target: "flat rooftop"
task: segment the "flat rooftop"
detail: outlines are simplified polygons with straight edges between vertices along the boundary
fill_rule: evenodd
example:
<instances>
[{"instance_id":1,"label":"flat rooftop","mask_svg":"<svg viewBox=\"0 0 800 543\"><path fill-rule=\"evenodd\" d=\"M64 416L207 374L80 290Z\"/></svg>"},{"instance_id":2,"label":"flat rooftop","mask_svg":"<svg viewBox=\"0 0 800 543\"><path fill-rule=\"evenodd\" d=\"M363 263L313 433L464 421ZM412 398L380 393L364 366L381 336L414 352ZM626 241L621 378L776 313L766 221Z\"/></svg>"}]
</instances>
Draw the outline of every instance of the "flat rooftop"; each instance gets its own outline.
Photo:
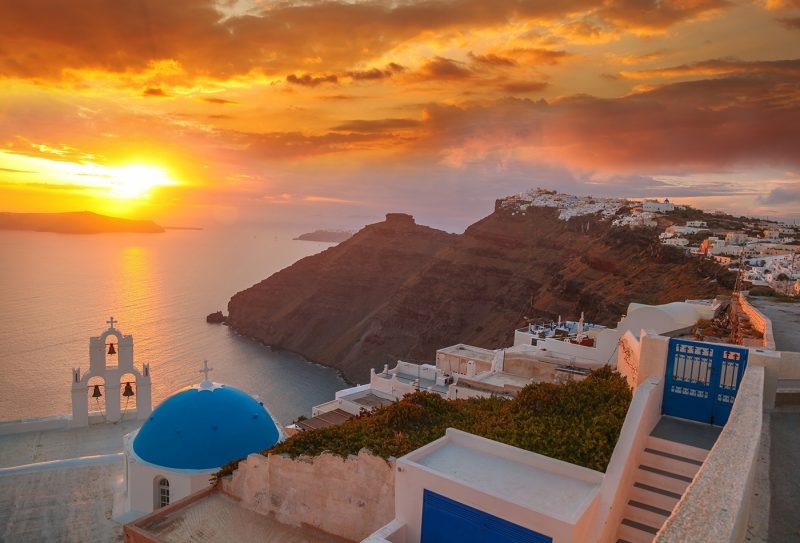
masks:
<instances>
[{"instance_id":1,"label":"flat rooftop","mask_svg":"<svg viewBox=\"0 0 800 543\"><path fill-rule=\"evenodd\" d=\"M7 475L0 475L0 542L71 541L122 542L122 527L111 519L115 485L122 485L124 461L120 459L107 464L53 469L38 472Z\"/></svg>"},{"instance_id":2,"label":"flat rooftop","mask_svg":"<svg viewBox=\"0 0 800 543\"><path fill-rule=\"evenodd\" d=\"M352 418L353 418L353 415L340 409L336 409L301 421L296 422L296 425L303 430L309 430L320 429L338 425L343 423Z\"/></svg>"},{"instance_id":3,"label":"flat rooftop","mask_svg":"<svg viewBox=\"0 0 800 543\"><path fill-rule=\"evenodd\" d=\"M409 383L413 383L419 379L419 390L426 391L429 389L441 394L447 394L448 386L439 385L433 380L430 379L420 378L415 374L410 374L398 372L391 375L396 377L400 382Z\"/></svg>"},{"instance_id":4,"label":"flat rooftop","mask_svg":"<svg viewBox=\"0 0 800 543\"><path fill-rule=\"evenodd\" d=\"M0 436L0 541L16 542L39 541L122 541L122 527L111 519L115 488L123 484L124 461L121 455L123 435L139 427L143 421L130 420L115 424L97 424L82 428L25 432Z\"/></svg>"},{"instance_id":5,"label":"flat rooftop","mask_svg":"<svg viewBox=\"0 0 800 543\"><path fill-rule=\"evenodd\" d=\"M490 362L494 359L495 352L491 350L464 344L459 344L437 350L437 353L440 353L454 355Z\"/></svg>"},{"instance_id":6,"label":"flat rooftop","mask_svg":"<svg viewBox=\"0 0 800 543\"><path fill-rule=\"evenodd\" d=\"M502 372L492 372L490 373L476 376L473 381L499 386L509 385L523 388L533 382L541 382L545 381L549 382L549 379L539 378L529 378Z\"/></svg>"},{"instance_id":7,"label":"flat rooftop","mask_svg":"<svg viewBox=\"0 0 800 543\"><path fill-rule=\"evenodd\" d=\"M362 392L357 392L338 398L340 399L350 401L363 406L369 410L393 403L393 400L379 396L369 391L360 391Z\"/></svg>"},{"instance_id":8,"label":"flat rooftop","mask_svg":"<svg viewBox=\"0 0 800 543\"><path fill-rule=\"evenodd\" d=\"M142 533L155 541L163 543L205 543L231 541L243 543L348 543L348 541L307 526L298 527L282 524L270 516L262 515L241 507L236 500L221 492L213 491L200 498L184 504L177 502L175 507L166 508L162 513L157 512L126 526L126 530L134 530Z\"/></svg>"},{"instance_id":9,"label":"flat rooftop","mask_svg":"<svg viewBox=\"0 0 800 543\"><path fill-rule=\"evenodd\" d=\"M122 452L122 437L140 427L143 421L132 420L115 423L96 424L81 428L49 430L0 435L0 468L16 466L46 461L67 459L85 456Z\"/></svg>"},{"instance_id":10,"label":"flat rooftop","mask_svg":"<svg viewBox=\"0 0 800 543\"><path fill-rule=\"evenodd\" d=\"M437 442L411 453L404 458L448 478L475 489L544 514L570 522L578 518L597 494L603 477L599 472L573 465L514 447L449 429L445 437Z\"/></svg>"}]
</instances>

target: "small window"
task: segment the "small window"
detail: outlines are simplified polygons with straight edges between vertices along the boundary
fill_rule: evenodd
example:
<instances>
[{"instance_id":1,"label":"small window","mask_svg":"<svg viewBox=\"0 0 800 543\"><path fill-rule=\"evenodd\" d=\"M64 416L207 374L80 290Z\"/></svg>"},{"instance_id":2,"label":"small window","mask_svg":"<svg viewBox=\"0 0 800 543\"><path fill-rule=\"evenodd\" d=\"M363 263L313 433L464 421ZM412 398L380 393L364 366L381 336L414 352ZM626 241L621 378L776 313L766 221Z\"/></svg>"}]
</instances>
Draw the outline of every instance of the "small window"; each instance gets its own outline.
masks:
<instances>
[{"instance_id":1,"label":"small window","mask_svg":"<svg viewBox=\"0 0 800 543\"><path fill-rule=\"evenodd\" d=\"M159 483L159 507L163 507L169 505L170 501L170 495L169 482L166 478L162 478Z\"/></svg>"}]
</instances>

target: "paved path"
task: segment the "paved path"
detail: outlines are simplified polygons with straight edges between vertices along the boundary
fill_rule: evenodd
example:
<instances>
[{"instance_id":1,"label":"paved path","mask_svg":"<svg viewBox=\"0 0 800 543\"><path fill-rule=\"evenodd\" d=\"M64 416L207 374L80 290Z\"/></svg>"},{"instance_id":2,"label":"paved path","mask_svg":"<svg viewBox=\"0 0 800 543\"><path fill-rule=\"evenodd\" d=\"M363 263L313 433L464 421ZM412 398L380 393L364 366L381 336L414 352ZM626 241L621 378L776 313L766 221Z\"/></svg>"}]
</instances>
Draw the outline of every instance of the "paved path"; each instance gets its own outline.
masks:
<instances>
[{"instance_id":1,"label":"paved path","mask_svg":"<svg viewBox=\"0 0 800 543\"><path fill-rule=\"evenodd\" d=\"M766 297L751 296L747 300L772 321L774 336L777 350L800 352L800 303L784 302L779 302Z\"/></svg>"},{"instance_id":2,"label":"paved path","mask_svg":"<svg viewBox=\"0 0 800 543\"><path fill-rule=\"evenodd\" d=\"M117 461L112 463L49 470L32 473L0 476L0 541L5 543L62 542L92 542L105 543L122 541L122 527L111 520L114 487L122 482L124 462Z\"/></svg>"},{"instance_id":3,"label":"paved path","mask_svg":"<svg viewBox=\"0 0 800 543\"><path fill-rule=\"evenodd\" d=\"M81 428L30 432L6 435L0 435L0 467L10 467L47 461L68 459L101 454L120 452L123 444L122 436L141 426L141 421L126 421L116 424L99 424Z\"/></svg>"},{"instance_id":4,"label":"paved path","mask_svg":"<svg viewBox=\"0 0 800 543\"><path fill-rule=\"evenodd\" d=\"M798 512L800 504L800 411L796 408L781 408L769 414L770 439L769 466L770 497L768 539L769 543L781 543L800 540L800 516ZM774 338L778 350L800 352L800 303L777 302L767 297L749 297L750 302L772 321Z\"/></svg>"},{"instance_id":5,"label":"paved path","mask_svg":"<svg viewBox=\"0 0 800 543\"><path fill-rule=\"evenodd\" d=\"M797 511L800 506L800 431L800 411L796 409L789 411L777 411L770 414L771 437L770 450L770 512L768 538L769 543L782 543L800 541L800 516Z\"/></svg>"},{"instance_id":6,"label":"paved path","mask_svg":"<svg viewBox=\"0 0 800 543\"><path fill-rule=\"evenodd\" d=\"M123 483L124 457L122 453L122 436L140 426L141 421L126 421L118 424L94 425L84 428L32 432L0 436L0 542L7 543L25 542L109 542L122 541L122 527L111 519L115 487Z\"/></svg>"}]
</instances>

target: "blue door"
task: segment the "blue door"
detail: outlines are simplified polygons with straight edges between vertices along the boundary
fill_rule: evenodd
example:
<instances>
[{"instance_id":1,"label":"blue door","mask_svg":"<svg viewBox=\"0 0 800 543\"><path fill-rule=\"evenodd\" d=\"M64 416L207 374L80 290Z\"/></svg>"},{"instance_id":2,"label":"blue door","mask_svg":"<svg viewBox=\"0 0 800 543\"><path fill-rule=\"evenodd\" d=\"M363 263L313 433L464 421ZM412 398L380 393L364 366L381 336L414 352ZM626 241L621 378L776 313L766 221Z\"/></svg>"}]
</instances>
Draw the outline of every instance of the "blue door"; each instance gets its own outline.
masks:
<instances>
[{"instance_id":1,"label":"blue door","mask_svg":"<svg viewBox=\"0 0 800 543\"><path fill-rule=\"evenodd\" d=\"M552 538L486 513L430 491L424 489L421 539L421 543L552 543Z\"/></svg>"},{"instance_id":2,"label":"blue door","mask_svg":"<svg viewBox=\"0 0 800 543\"><path fill-rule=\"evenodd\" d=\"M663 414L720 426L724 425L727 421L746 366L748 350L744 348L672 338L669 343L665 387L662 410Z\"/></svg>"}]
</instances>

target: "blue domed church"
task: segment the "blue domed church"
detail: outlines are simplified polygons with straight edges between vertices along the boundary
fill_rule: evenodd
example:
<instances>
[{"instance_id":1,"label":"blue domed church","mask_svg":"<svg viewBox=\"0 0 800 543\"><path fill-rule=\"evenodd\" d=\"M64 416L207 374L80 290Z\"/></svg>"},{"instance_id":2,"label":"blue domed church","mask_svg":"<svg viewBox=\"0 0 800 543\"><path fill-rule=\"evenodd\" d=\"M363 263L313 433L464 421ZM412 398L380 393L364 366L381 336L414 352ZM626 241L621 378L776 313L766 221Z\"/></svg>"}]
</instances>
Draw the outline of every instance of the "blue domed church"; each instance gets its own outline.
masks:
<instances>
[{"instance_id":1,"label":"blue domed church","mask_svg":"<svg viewBox=\"0 0 800 543\"><path fill-rule=\"evenodd\" d=\"M213 382L208 379L209 368L206 363L204 367L205 378L200 384L183 389L164 400L152 413L140 428L124 437L124 447L126 460L125 517L129 520L150 512L208 487L211 475L230 461L270 448L283 437L278 425L260 402L246 392L230 386Z\"/></svg>"}]
</instances>

